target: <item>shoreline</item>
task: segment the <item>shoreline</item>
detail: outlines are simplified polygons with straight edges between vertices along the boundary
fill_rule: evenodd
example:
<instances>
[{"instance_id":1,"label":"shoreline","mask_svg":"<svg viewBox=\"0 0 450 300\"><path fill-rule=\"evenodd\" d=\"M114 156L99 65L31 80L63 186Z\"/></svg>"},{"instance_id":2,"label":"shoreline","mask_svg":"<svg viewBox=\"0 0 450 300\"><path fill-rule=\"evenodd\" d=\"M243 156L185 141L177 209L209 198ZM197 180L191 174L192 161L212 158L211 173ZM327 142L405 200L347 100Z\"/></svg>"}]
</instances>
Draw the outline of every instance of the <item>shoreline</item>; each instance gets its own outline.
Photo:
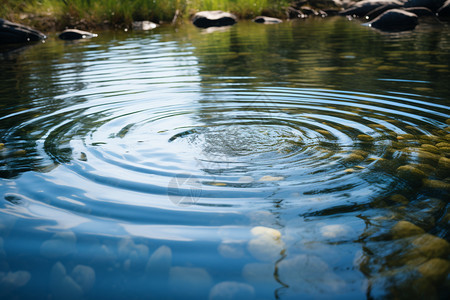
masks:
<instances>
[{"instance_id":1,"label":"shoreline","mask_svg":"<svg viewBox=\"0 0 450 300\"><path fill-rule=\"evenodd\" d=\"M176 5L168 9L159 11L143 8L141 13L136 7L132 8L133 0L128 3L117 5L116 11L104 9L100 10L91 9L82 6L82 2L65 0L53 3L56 6L42 7L30 3L26 6L14 7L13 0L6 0L6 4L0 11L0 17L9 21L22 24L43 32L56 32L71 28L90 31L97 30L132 29L133 21L149 21L159 24L182 24L191 20L194 14L203 10L219 10L228 11L235 15L241 20L250 20L261 15L279 18L284 20L292 19L292 11L299 11L300 5L308 10L317 11L328 8L338 11L341 7L334 5L332 1L300 1L292 2L283 0L279 1L262 1L259 7L251 8L242 6L229 9L222 9L232 4L228 3L215 5L208 9L201 5L194 7L187 7L183 1L176 1ZM236 1L246 3L247 1ZM136 3L141 0L134 0Z\"/></svg>"}]
</instances>

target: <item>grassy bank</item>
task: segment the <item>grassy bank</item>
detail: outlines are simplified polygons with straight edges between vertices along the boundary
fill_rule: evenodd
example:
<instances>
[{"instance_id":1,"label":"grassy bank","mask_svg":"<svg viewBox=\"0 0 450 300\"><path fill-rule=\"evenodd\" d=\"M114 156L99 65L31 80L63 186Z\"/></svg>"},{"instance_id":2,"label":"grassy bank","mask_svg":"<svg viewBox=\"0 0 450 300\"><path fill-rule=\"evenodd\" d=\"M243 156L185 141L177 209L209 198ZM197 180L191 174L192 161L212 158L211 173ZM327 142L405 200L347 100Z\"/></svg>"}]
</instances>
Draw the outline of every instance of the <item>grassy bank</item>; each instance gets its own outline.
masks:
<instances>
[{"instance_id":1,"label":"grassy bank","mask_svg":"<svg viewBox=\"0 0 450 300\"><path fill-rule=\"evenodd\" d=\"M171 22L177 14L177 20L185 20L197 11L206 10L223 10L233 12L241 18L251 18L263 14L281 17L285 15L285 11L289 4L290 0L258 0L254 1L244 0L163 0L124 0L120 1L116 0L3 0L0 9L0 17L13 21L29 25L41 30L58 30L68 27L77 27L81 29L104 27L129 27L133 20L150 20L157 22Z\"/></svg>"}]
</instances>

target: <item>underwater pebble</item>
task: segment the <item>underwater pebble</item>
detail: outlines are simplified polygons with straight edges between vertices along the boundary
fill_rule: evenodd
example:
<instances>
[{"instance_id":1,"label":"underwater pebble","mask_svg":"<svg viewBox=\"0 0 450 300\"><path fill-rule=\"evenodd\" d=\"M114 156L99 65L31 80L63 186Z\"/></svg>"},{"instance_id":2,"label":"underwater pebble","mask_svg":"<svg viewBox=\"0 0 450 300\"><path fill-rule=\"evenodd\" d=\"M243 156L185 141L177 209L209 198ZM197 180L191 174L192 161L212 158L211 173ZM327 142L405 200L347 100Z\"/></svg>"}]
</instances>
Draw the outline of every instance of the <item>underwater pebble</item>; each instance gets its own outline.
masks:
<instances>
[{"instance_id":1,"label":"underwater pebble","mask_svg":"<svg viewBox=\"0 0 450 300\"><path fill-rule=\"evenodd\" d=\"M170 271L169 290L171 291L175 291L174 297L182 299L203 299L207 297L207 291L209 291L212 284L212 279L206 270L201 268L179 267L172 267Z\"/></svg>"},{"instance_id":2,"label":"underwater pebble","mask_svg":"<svg viewBox=\"0 0 450 300\"><path fill-rule=\"evenodd\" d=\"M415 167L411 165L405 165L398 168L397 169L397 173L399 177L409 181L418 182L422 181L426 176L426 174L422 171Z\"/></svg>"},{"instance_id":3,"label":"underwater pebble","mask_svg":"<svg viewBox=\"0 0 450 300\"><path fill-rule=\"evenodd\" d=\"M247 248L252 255L254 257L262 261L274 261L278 259L282 250L283 250L285 245L281 240L281 234L278 230L266 227L260 226L252 228L251 233L256 237L249 241Z\"/></svg>"},{"instance_id":4,"label":"underwater pebble","mask_svg":"<svg viewBox=\"0 0 450 300\"><path fill-rule=\"evenodd\" d=\"M322 236L327 238L331 238L342 237L346 235L351 231L349 227L347 226L336 224L334 225L329 225L323 226L320 230Z\"/></svg>"},{"instance_id":5,"label":"underwater pebble","mask_svg":"<svg viewBox=\"0 0 450 300\"><path fill-rule=\"evenodd\" d=\"M274 224L276 220L274 215L270 212L266 211L253 211L248 214L248 216L251 222L251 224L268 226Z\"/></svg>"},{"instance_id":6,"label":"underwater pebble","mask_svg":"<svg viewBox=\"0 0 450 300\"><path fill-rule=\"evenodd\" d=\"M420 149L424 151L426 151L430 152L434 154L439 154L439 148L430 144L422 144Z\"/></svg>"},{"instance_id":7,"label":"underwater pebble","mask_svg":"<svg viewBox=\"0 0 450 300\"><path fill-rule=\"evenodd\" d=\"M40 250L40 254L48 258L60 258L76 252L76 237L74 233L69 231L70 232L62 232L54 234L51 239L44 242L41 246Z\"/></svg>"},{"instance_id":8,"label":"underwater pebble","mask_svg":"<svg viewBox=\"0 0 450 300\"><path fill-rule=\"evenodd\" d=\"M439 142L441 143L437 143L436 146L436 147L441 148L450 148L450 143L444 142Z\"/></svg>"},{"instance_id":9,"label":"underwater pebble","mask_svg":"<svg viewBox=\"0 0 450 300\"><path fill-rule=\"evenodd\" d=\"M245 279L246 280L250 282L259 282L257 283L266 282L272 282L275 280L273 274L274 276L275 267L273 264L269 263L250 263L245 265L243 269L242 274Z\"/></svg>"},{"instance_id":10,"label":"underwater pebble","mask_svg":"<svg viewBox=\"0 0 450 300\"><path fill-rule=\"evenodd\" d=\"M433 281L440 281L444 279L448 274L450 270L450 262L446 260L438 258L434 258L419 266L418 270L423 276L432 280Z\"/></svg>"},{"instance_id":11,"label":"underwater pebble","mask_svg":"<svg viewBox=\"0 0 450 300\"><path fill-rule=\"evenodd\" d=\"M250 183L254 181L253 177L249 176L242 176L244 177L240 177L238 181L241 183Z\"/></svg>"},{"instance_id":12,"label":"underwater pebble","mask_svg":"<svg viewBox=\"0 0 450 300\"><path fill-rule=\"evenodd\" d=\"M119 247L118 251L119 253L119 257L124 260L123 266L126 271L142 269L146 266L147 261L149 254L149 250L147 246L142 244L135 244L134 241L129 238L124 238L119 243Z\"/></svg>"},{"instance_id":13,"label":"underwater pebble","mask_svg":"<svg viewBox=\"0 0 450 300\"><path fill-rule=\"evenodd\" d=\"M239 242L226 241L221 243L218 247L218 251L221 256L228 258L240 258L244 256L245 255L243 243Z\"/></svg>"},{"instance_id":14,"label":"underwater pebble","mask_svg":"<svg viewBox=\"0 0 450 300\"><path fill-rule=\"evenodd\" d=\"M9 273L0 272L0 282L2 286L13 287L15 288L24 286L28 283L31 278L31 274L29 272L25 271L18 271L14 272L7 272Z\"/></svg>"},{"instance_id":15,"label":"underwater pebble","mask_svg":"<svg viewBox=\"0 0 450 300\"><path fill-rule=\"evenodd\" d=\"M17 150L12 153L13 156L25 156L27 154L26 150L20 149L22 150Z\"/></svg>"},{"instance_id":16,"label":"underwater pebble","mask_svg":"<svg viewBox=\"0 0 450 300\"><path fill-rule=\"evenodd\" d=\"M75 281L82 289L85 293L89 292L91 290L95 283L95 272L93 268L88 266L81 265L77 265L71 272L71 276Z\"/></svg>"},{"instance_id":17,"label":"underwater pebble","mask_svg":"<svg viewBox=\"0 0 450 300\"><path fill-rule=\"evenodd\" d=\"M448 190L450 191L450 183L447 183L443 181L437 180L433 180L425 179L424 178L423 183L425 187L433 189Z\"/></svg>"},{"instance_id":18,"label":"underwater pebble","mask_svg":"<svg viewBox=\"0 0 450 300\"><path fill-rule=\"evenodd\" d=\"M153 253L148 260L145 271L150 273L166 279L168 278L170 270L172 263L172 250L167 246L161 246L157 249Z\"/></svg>"},{"instance_id":19,"label":"underwater pebble","mask_svg":"<svg viewBox=\"0 0 450 300\"><path fill-rule=\"evenodd\" d=\"M223 300L244 299L254 299L255 290L251 285L243 283L229 281L225 281L215 285L211 290L209 296L209 300Z\"/></svg>"},{"instance_id":20,"label":"underwater pebble","mask_svg":"<svg viewBox=\"0 0 450 300\"><path fill-rule=\"evenodd\" d=\"M391 234L392 234L394 239L403 238L411 236L425 233L425 231L421 228L410 222L406 221L400 221L395 224L391 230Z\"/></svg>"},{"instance_id":21,"label":"underwater pebble","mask_svg":"<svg viewBox=\"0 0 450 300\"><path fill-rule=\"evenodd\" d=\"M402 204L406 204L410 202L408 200L405 196L398 194L394 194L396 195L392 195L389 199L392 201L397 202Z\"/></svg>"},{"instance_id":22,"label":"underwater pebble","mask_svg":"<svg viewBox=\"0 0 450 300\"><path fill-rule=\"evenodd\" d=\"M324 135L330 135L330 132L326 130L319 129L315 130L315 131Z\"/></svg>"},{"instance_id":23,"label":"underwater pebble","mask_svg":"<svg viewBox=\"0 0 450 300\"><path fill-rule=\"evenodd\" d=\"M284 180L284 177L280 176L276 177L268 175L262 177L258 180L261 181L279 181Z\"/></svg>"},{"instance_id":24,"label":"underwater pebble","mask_svg":"<svg viewBox=\"0 0 450 300\"><path fill-rule=\"evenodd\" d=\"M417 156L420 161L426 163L432 164L436 164L439 160L440 159L440 155L435 154L422 150L418 150L417 152Z\"/></svg>"},{"instance_id":25,"label":"underwater pebble","mask_svg":"<svg viewBox=\"0 0 450 300\"><path fill-rule=\"evenodd\" d=\"M445 257L450 251L450 244L445 240L437 237L430 234L423 234L412 241L412 244L416 246L416 249L415 249L420 256L429 257L427 258Z\"/></svg>"},{"instance_id":26,"label":"underwater pebble","mask_svg":"<svg viewBox=\"0 0 450 300\"><path fill-rule=\"evenodd\" d=\"M370 142L374 141L374 138L372 136L363 134L359 134L361 135L357 135L357 138L362 141L366 142Z\"/></svg>"},{"instance_id":27,"label":"underwater pebble","mask_svg":"<svg viewBox=\"0 0 450 300\"><path fill-rule=\"evenodd\" d=\"M82 297L83 293L82 289L71 277L66 274L66 270L64 266L63 266L61 262L57 262L52 268L50 275L50 287L52 292L55 299L79 299Z\"/></svg>"},{"instance_id":28,"label":"underwater pebble","mask_svg":"<svg viewBox=\"0 0 450 300\"><path fill-rule=\"evenodd\" d=\"M345 156L345 161L350 162L359 162L364 160L364 157L360 155L353 153L351 154L346 157Z\"/></svg>"},{"instance_id":29,"label":"underwater pebble","mask_svg":"<svg viewBox=\"0 0 450 300\"><path fill-rule=\"evenodd\" d=\"M337 291L345 286L345 282L332 272L326 263L318 257L311 255L306 255L302 254L282 261L278 264L278 276L281 282L287 285L295 292L300 292L303 294L316 294L324 290Z\"/></svg>"}]
</instances>

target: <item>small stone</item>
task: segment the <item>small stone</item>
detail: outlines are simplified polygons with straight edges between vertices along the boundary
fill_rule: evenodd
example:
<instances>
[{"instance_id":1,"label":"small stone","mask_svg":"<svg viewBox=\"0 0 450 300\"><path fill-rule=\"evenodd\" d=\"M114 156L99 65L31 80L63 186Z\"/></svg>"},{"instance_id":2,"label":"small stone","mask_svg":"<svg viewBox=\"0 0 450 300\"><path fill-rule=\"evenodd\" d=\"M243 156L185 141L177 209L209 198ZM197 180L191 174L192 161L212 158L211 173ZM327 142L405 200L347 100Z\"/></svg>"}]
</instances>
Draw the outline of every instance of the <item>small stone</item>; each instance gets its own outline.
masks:
<instances>
[{"instance_id":1,"label":"small stone","mask_svg":"<svg viewBox=\"0 0 450 300\"><path fill-rule=\"evenodd\" d=\"M172 263L172 249L167 246L160 246L151 256L146 266L146 272L156 275L163 278L168 278L170 270Z\"/></svg>"},{"instance_id":2,"label":"small stone","mask_svg":"<svg viewBox=\"0 0 450 300\"><path fill-rule=\"evenodd\" d=\"M245 280L249 282L262 283L266 283L273 282L274 280L274 274L275 268L273 264L269 263L250 263L245 265L243 269L242 274Z\"/></svg>"},{"instance_id":3,"label":"small stone","mask_svg":"<svg viewBox=\"0 0 450 300\"><path fill-rule=\"evenodd\" d=\"M48 258L60 258L72 254L76 252L76 235L72 232L61 232L53 235L51 239L44 242L41 246L40 250L40 254Z\"/></svg>"},{"instance_id":4,"label":"small stone","mask_svg":"<svg viewBox=\"0 0 450 300\"><path fill-rule=\"evenodd\" d=\"M444 142L439 142L441 143L437 143L436 146L436 147L441 148L448 148L450 147L450 143Z\"/></svg>"},{"instance_id":5,"label":"small stone","mask_svg":"<svg viewBox=\"0 0 450 300\"><path fill-rule=\"evenodd\" d=\"M435 189L446 190L450 191L450 183L438 180L434 180L424 179L423 182L424 186L428 188Z\"/></svg>"},{"instance_id":6,"label":"small stone","mask_svg":"<svg viewBox=\"0 0 450 300\"><path fill-rule=\"evenodd\" d=\"M315 131L324 135L330 135L330 132L326 130L318 129Z\"/></svg>"},{"instance_id":7,"label":"small stone","mask_svg":"<svg viewBox=\"0 0 450 300\"><path fill-rule=\"evenodd\" d=\"M365 142L370 142L374 141L374 138L371 136L365 134L361 134L357 136L358 139Z\"/></svg>"},{"instance_id":8,"label":"small stone","mask_svg":"<svg viewBox=\"0 0 450 300\"><path fill-rule=\"evenodd\" d=\"M438 258L433 258L419 266L418 270L424 277L428 278L433 281L436 282L442 281L447 276L449 271L450 271L450 262L446 260Z\"/></svg>"},{"instance_id":9,"label":"small stone","mask_svg":"<svg viewBox=\"0 0 450 300\"><path fill-rule=\"evenodd\" d=\"M415 167L411 165L405 165L398 168L397 169L397 173L399 177L409 181L416 182L421 182L426 176L426 174L422 171Z\"/></svg>"},{"instance_id":10,"label":"small stone","mask_svg":"<svg viewBox=\"0 0 450 300\"><path fill-rule=\"evenodd\" d=\"M445 157L441 157L438 162L438 168L446 170L450 170L450 159Z\"/></svg>"},{"instance_id":11,"label":"small stone","mask_svg":"<svg viewBox=\"0 0 450 300\"><path fill-rule=\"evenodd\" d=\"M284 177L280 176L277 177L275 176L266 175L262 177L258 180L261 181L279 181L284 180Z\"/></svg>"},{"instance_id":12,"label":"small stone","mask_svg":"<svg viewBox=\"0 0 450 300\"><path fill-rule=\"evenodd\" d=\"M254 181L253 177L249 176L242 176L244 177L240 177L238 181L240 182L238 183L250 183Z\"/></svg>"},{"instance_id":13,"label":"small stone","mask_svg":"<svg viewBox=\"0 0 450 300\"><path fill-rule=\"evenodd\" d=\"M252 254L252 256L262 261L269 261L273 262L279 258L283 249L285 245L281 240L281 233L277 230L261 226L257 226L252 229L251 232L255 237L254 239L250 240L247 247L248 251Z\"/></svg>"},{"instance_id":14,"label":"small stone","mask_svg":"<svg viewBox=\"0 0 450 300\"><path fill-rule=\"evenodd\" d=\"M15 288L24 286L28 283L31 278L31 276L29 272L25 271L18 271L14 272L9 272L5 274L0 273L0 281L1 285L7 285L5 286L15 287Z\"/></svg>"},{"instance_id":15,"label":"small stone","mask_svg":"<svg viewBox=\"0 0 450 300\"><path fill-rule=\"evenodd\" d=\"M351 154L345 158L345 161L350 162L359 162L364 160L364 157L360 155L353 153Z\"/></svg>"},{"instance_id":16,"label":"small stone","mask_svg":"<svg viewBox=\"0 0 450 300\"><path fill-rule=\"evenodd\" d=\"M347 226L338 224L334 224L336 225L329 225L323 226L320 230L321 233L323 237L330 238L334 238L346 236L351 230Z\"/></svg>"},{"instance_id":17,"label":"small stone","mask_svg":"<svg viewBox=\"0 0 450 300\"><path fill-rule=\"evenodd\" d=\"M437 237L430 234L423 234L412 241L412 244L416 246L416 250L421 256L429 258L445 257L450 251L450 244L445 240Z\"/></svg>"},{"instance_id":18,"label":"small stone","mask_svg":"<svg viewBox=\"0 0 450 300\"><path fill-rule=\"evenodd\" d=\"M265 236L275 239L273 240L278 240L281 238L281 234L280 231L277 230L272 228L261 226L257 226L251 229L251 233L255 236Z\"/></svg>"},{"instance_id":19,"label":"small stone","mask_svg":"<svg viewBox=\"0 0 450 300\"><path fill-rule=\"evenodd\" d=\"M20 156L25 156L27 154L26 150L20 149L21 150L17 150L13 152L13 156L19 157Z\"/></svg>"},{"instance_id":20,"label":"small stone","mask_svg":"<svg viewBox=\"0 0 450 300\"><path fill-rule=\"evenodd\" d=\"M201 268L181 267L172 267L170 271L169 288L173 295L172 299L173 298L178 299L203 299L207 297L212 284L212 279L206 270Z\"/></svg>"},{"instance_id":21,"label":"small stone","mask_svg":"<svg viewBox=\"0 0 450 300\"><path fill-rule=\"evenodd\" d=\"M417 151L417 156L420 161L426 163L435 165L433 164L435 164L439 161L440 157L439 155L431 153L426 151L420 150Z\"/></svg>"},{"instance_id":22,"label":"small stone","mask_svg":"<svg viewBox=\"0 0 450 300\"><path fill-rule=\"evenodd\" d=\"M424 151L427 151L434 154L439 154L439 148L430 144L422 144L420 149Z\"/></svg>"},{"instance_id":23,"label":"small stone","mask_svg":"<svg viewBox=\"0 0 450 300\"><path fill-rule=\"evenodd\" d=\"M88 266L81 265L77 265L72 271L71 276L75 281L82 289L84 293L86 293L90 291L94 285L95 283L95 272L93 268Z\"/></svg>"},{"instance_id":24,"label":"small stone","mask_svg":"<svg viewBox=\"0 0 450 300\"><path fill-rule=\"evenodd\" d=\"M423 229L407 221L398 221L391 230L391 234L393 235L394 239L404 238L407 237L420 234L424 234L425 232Z\"/></svg>"},{"instance_id":25,"label":"small stone","mask_svg":"<svg viewBox=\"0 0 450 300\"><path fill-rule=\"evenodd\" d=\"M53 294L54 298L59 299L79 299L82 297L83 293L82 289L71 277L66 274L66 270L64 266L63 266L61 262L57 262L52 268L50 275L50 287Z\"/></svg>"},{"instance_id":26,"label":"small stone","mask_svg":"<svg viewBox=\"0 0 450 300\"><path fill-rule=\"evenodd\" d=\"M60 33L58 37L63 40L71 40L84 39L96 37L99 35L90 32L78 30L76 29L65 29L61 34Z\"/></svg>"},{"instance_id":27,"label":"small stone","mask_svg":"<svg viewBox=\"0 0 450 300\"><path fill-rule=\"evenodd\" d=\"M258 23L271 24L275 24L282 23L282 20L277 18L270 17L264 16L259 16L254 19L253 18L253 22Z\"/></svg>"},{"instance_id":28,"label":"small stone","mask_svg":"<svg viewBox=\"0 0 450 300\"><path fill-rule=\"evenodd\" d=\"M154 29L159 26L159 25L150 21L134 21L133 20L132 25L133 30L139 30L146 31Z\"/></svg>"},{"instance_id":29,"label":"small stone","mask_svg":"<svg viewBox=\"0 0 450 300\"><path fill-rule=\"evenodd\" d=\"M389 199L392 201L397 202L402 204L406 204L410 202L408 200L405 196L398 194L394 194L396 195L392 195Z\"/></svg>"},{"instance_id":30,"label":"small stone","mask_svg":"<svg viewBox=\"0 0 450 300\"><path fill-rule=\"evenodd\" d=\"M221 243L218 248L218 251L221 256L228 258L234 258L234 259L243 257L245 254L243 244L239 242L226 241Z\"/></svg>"},{"instance_id":31,"label":"small stone","mask_svg":"<svg viewBox=\"0 0 450 300\"><path fill-rule=\"evenodd\" d=\"M248 284L238 282L226 281L215 285L211 290L209 296L209 300L223 300L244 299L253 299L255 292L254 288Z\"/></svg>"}]
</instances>

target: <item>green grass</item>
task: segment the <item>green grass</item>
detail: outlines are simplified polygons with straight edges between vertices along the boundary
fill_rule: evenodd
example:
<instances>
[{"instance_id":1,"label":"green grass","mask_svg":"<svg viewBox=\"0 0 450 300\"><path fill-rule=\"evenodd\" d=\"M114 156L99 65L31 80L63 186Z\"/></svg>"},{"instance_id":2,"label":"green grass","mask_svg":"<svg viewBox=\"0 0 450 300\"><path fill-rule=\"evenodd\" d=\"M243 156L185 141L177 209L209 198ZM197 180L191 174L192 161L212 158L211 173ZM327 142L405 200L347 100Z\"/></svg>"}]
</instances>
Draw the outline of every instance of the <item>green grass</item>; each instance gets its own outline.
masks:
<instances>
[{"instance_id":1,"label":"green grass","mask_svg":"<svg viewBox=\"0 0 450 300\"><path fill-rule=\"evenodd\" d=\"M177 11L180 20L187 19L197 11L208 10L222 10L234 13L241 18L251 18L261 14L282 17L289 4L289 0L258 0L254 1L244 0L156 0L3 0L0 9L0 17L38 27L68 27L72 26L85 27L97 27L106 25L110 27L124 27L129 26L133 20L150 20L158 22L171 22Z\"/></svg>"}]
</instances>

